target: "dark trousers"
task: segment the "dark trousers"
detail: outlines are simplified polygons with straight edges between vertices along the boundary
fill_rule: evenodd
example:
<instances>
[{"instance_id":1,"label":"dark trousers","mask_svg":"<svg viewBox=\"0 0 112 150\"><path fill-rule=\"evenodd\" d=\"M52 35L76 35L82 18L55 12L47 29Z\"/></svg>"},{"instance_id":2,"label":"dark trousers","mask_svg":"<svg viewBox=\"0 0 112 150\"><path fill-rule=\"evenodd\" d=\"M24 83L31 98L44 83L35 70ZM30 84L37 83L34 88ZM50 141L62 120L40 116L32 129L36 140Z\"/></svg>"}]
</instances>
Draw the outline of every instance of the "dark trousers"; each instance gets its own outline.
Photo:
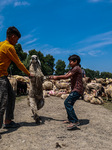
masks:
<instances>
[{"instance_id":1,"label":"dark trousers","mask_svg":"<svg viewBox=\"0 0 112 150\"><path fill-rule=\"evenodd\" d=\"M67 113L68 117L68 120L73 123L77 122L78 120L78 119L75 113L73 106L77 99L79 99L80 95L81 96L78 92L74 91L73 93L72 91L66 99L64 103Z\"/></svg>"},{"instance_id":2,"label":"dark trousers","mask_svg":"<svg viewBox=\"0 0 112 150\"><path fill-rule=\"evenodd\" d=\"M6 110L5 119L10 120L14 119L14 115L15 101L15 94L11 85L7 77L6 76L2 76L1 78L0 76L0 128L2 127L3 121L3 117Z\"/></svg>"}]
</instances>

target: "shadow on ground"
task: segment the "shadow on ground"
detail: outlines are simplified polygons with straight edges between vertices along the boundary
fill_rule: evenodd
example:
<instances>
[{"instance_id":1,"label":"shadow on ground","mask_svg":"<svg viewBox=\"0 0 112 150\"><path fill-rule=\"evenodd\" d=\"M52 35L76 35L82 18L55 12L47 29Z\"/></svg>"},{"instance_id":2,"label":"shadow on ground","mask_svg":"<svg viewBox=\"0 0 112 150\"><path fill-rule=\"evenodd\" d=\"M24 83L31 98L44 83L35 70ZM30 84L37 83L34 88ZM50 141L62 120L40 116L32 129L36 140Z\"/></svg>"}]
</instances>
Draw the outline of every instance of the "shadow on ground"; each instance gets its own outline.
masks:
<instances>
[{"instance_id":1,"label":"shadow on ground","mask_svg":"<svg viewBox=\"0 0 112 150\"><path fill-rule=\"evenodd\" d=\"M89 124L89 120L87 119L80 119L79 122L80 122L80 126Z\"/></svg>"},{"instance_id":2,"label":"shadow on ground","mask_svg":"<svg viewBox=\"0 0 112 150\"><path fill-rule=\"evenodd\" d=\"M23 126L37 126L41 125L45 123L45 121L49 121L49 122L53 120L58 121L59 121L63 122L64 120L55 119L50 117L40 116L41 122L37 124L36 124L35 120L34 122L22 122L18 123L20 124L20 127L16 128L10 128L6 130L8 131L4 131L0 133L3 134L5 134L13 132L17 130L19 130L17 129ZM80 126L89 124L89 120L87 119L80 119L79 122L80 122ZM73 129L76 130L78 129L79 130L81 129L77 127Z\"/></svg>"}]
</instances>

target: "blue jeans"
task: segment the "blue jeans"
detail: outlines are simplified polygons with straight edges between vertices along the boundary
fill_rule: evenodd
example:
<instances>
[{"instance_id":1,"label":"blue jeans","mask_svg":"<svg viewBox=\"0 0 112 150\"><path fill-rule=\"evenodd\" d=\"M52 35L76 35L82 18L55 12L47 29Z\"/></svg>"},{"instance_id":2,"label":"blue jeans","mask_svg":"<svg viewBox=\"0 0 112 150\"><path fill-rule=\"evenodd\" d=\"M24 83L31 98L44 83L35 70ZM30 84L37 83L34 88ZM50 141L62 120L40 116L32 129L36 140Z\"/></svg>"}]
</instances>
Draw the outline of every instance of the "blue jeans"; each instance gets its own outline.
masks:
<instances>
[{"instance_id":1,"label":"blue jeans","mask_svg":"<svg viewBox=\"0 0 112 150\"><path fill-rule=\"evenodd\" d=\"M80 95L81 96L78 92L74 91L73 92L72 91L66 99L64 103L67 113L68 116L68 120L73 123L78 122L78 119L75 113L73 106L77 99L79 99Z\"/></svg>"}]
</instances>

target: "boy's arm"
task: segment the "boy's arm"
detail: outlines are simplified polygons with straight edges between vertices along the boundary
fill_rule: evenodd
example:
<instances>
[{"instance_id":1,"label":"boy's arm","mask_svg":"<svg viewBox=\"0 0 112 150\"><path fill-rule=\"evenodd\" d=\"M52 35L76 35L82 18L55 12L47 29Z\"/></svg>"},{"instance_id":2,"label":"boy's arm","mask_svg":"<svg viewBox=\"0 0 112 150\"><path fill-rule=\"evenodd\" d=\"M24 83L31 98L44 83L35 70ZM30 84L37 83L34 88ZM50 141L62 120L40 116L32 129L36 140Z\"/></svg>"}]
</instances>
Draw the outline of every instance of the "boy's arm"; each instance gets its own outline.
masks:
<instances>
[{"instance_id":1,"label":"boy's arm","mask_svg":"<svg viewBox=\"0 0 112 150\"><path fill-rule=\"evenodd\" d=\"M16 53L16 52L14 48L10 48L7 52L7 56L16 64L19 69L29 76L31 76L30 73L23 64L20 60L17 54Z\"/></svg>"},{"instance_id":2,"label":"boy's arm","mask_svg":"<svg viewBox=\"0 0 112 150\"><path fill-rule=\"evenodd\" d=\"M50 79L58 80L59 79L67 79L71 77L72 75L72 73L70 72L66 73L65 75L55 76L50 76Z\"/></svg>"}]
</instances>

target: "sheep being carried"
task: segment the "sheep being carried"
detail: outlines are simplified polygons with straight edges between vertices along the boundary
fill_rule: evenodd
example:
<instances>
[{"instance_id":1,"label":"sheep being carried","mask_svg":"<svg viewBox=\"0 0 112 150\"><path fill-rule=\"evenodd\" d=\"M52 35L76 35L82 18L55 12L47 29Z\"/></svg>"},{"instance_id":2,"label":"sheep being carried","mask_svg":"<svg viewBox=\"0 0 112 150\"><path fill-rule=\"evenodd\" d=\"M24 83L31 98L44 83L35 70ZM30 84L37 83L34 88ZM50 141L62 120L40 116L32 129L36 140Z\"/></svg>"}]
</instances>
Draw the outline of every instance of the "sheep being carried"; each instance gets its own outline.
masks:
<instances>
[{"instance_id":1,"label":"sheep being carried","mask_svg":"<svg viewBox=\"0 0 112 150\"><path fill-rule=\"evenodd\" d=\"M38 110L42 108L44 105L43 90L43 89L42 85L44 76L41 70L41 65L39 60L37 56L36 55L32 55L31 57L29 70L31 74L34 74L34 77L30 78L30 85L29 92L28 101L29 105L31 108L32 112L34 116L34 121L35 119L36 123L40 123L40 117L38 115Z\"/></svg>"}]
</instances>

